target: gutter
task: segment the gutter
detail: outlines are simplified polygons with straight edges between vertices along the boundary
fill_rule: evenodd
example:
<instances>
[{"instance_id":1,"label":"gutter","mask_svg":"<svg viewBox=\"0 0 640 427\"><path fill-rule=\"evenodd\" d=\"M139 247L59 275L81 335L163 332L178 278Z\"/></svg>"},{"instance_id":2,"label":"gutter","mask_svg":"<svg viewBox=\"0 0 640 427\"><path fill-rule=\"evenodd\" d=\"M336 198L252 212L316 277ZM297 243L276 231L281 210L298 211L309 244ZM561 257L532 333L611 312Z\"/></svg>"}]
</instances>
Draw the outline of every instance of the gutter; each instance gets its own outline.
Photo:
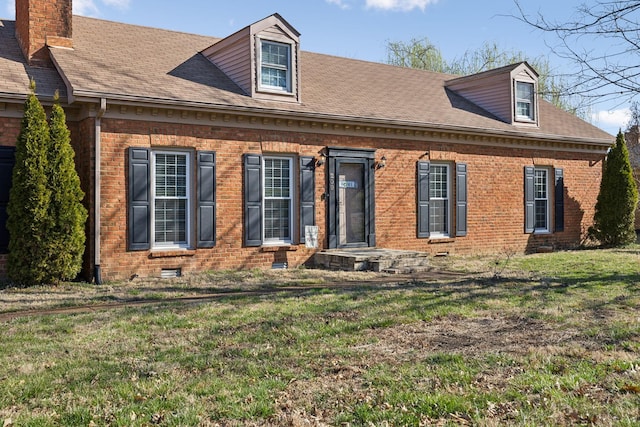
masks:
<instances>
[{"instance_id":1,"label":"gutter","mask_svg":"<svg viewBox=\"0 0 640 427\"><path fill-rule=\"evenodd\" d=\"M100 98L99 110L96 115L95 122L95 158L94 163L95 167L94 184L94 279L96 285L102 285L101 269L100 264L100 252L101 242L100 238L101 226L101 120L105 113L107 108L107 103L106 98Z\"/></svg>"}]
</instances>

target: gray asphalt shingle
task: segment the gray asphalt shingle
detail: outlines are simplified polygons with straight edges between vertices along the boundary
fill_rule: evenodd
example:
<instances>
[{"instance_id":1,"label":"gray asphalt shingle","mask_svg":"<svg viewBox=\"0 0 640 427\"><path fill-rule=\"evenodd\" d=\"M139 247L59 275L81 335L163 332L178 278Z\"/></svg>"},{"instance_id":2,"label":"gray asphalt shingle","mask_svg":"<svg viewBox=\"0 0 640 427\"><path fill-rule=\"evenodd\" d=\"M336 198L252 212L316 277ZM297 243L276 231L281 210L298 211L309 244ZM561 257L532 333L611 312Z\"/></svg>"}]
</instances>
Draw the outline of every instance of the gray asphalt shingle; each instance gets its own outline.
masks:
<instances>
[{"instance_id":1,"label":"gray asphalt shingle","mask_svg":"<svg viewBox=\"0 0 640 427\"><path fill-rule=\"evenodd\" d=\"M445 82L456 77L448 75L308 52L301 52L301 104L251 99L240 88L199 52L217 42L217 38L74 16L73 39L74 50L51 48L52 54L63 71L75 96L101 96L184 104L197 106L252 109L282 114L313 116L373 123L395 122L421 126L444 127L518 135L523 133L556 138L573 138L604 141L613 140L612 136L592 125L543 101L539 109L539 128L519 128L504 122L445 87ZM14 36L12 21L5 21L0 28L0 72L4 78L0 84L0 93L18 94L26 93L30 74L37 78L39 93L48 94L57 88L65 89L56 71L26 66Z\"/></svg>"}]
</instances>

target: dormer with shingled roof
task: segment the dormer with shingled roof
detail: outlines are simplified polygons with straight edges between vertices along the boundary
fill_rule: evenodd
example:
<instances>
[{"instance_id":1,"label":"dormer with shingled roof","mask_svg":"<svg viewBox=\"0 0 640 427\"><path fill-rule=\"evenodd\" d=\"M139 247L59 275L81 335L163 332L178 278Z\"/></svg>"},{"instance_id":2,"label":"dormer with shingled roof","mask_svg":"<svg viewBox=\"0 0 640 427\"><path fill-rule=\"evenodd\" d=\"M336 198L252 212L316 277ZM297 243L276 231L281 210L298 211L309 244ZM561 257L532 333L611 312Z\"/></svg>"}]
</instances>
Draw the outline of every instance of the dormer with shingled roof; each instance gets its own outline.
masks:
<instances>
[{"instance_id":1,"label":"dormer with shingled roof","mask_svg":"<svg viewBox=\"0 0 640 427\"><path fill-rule=\"evenodd\" d=\"M203 50L202 54L206 57L238 85L249 96L256 99L295 102L299 103L301 99L300 88L300 68L299 64L300 52L300 33L278 14L274 14L246 27Z\"/></svg>"},{"instance_id":2,"label":"dormer with shingled roof","mask_svg":"<svg viewBox=\"0 0 640 427\"><path fill-rule=\"evenodd\" d=\"M539 127L538 74L527 62L522 62L479 73L446 81L446 87L486 110L508 124L533 127Z\"/></svg>"}]
</instances>

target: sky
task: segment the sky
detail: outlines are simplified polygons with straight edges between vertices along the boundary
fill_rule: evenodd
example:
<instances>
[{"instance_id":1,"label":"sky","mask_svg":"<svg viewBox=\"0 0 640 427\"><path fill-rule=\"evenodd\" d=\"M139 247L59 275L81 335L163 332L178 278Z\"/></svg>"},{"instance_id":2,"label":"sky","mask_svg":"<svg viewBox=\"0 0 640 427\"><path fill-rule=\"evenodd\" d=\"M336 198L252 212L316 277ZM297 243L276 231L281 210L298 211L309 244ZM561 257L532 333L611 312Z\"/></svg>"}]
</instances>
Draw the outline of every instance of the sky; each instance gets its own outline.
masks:
<instances>
[{"instance_id":1,"label":"sky","mask_svg":"<svg viewBox=\"0 0 640 427\"><path fill-rule=\"evenodd\" d=\"M550 36L541 33L515 18L520 15L514 0L222 0L73 0L73 13L108 20L217 37L223 37L277 12L301 33L301 50L377 62L385 62L387 57L386 45L390 42L408 42L414 39L427 38L440 49L446 60L452 60L482 47L486 43L496 43L501 50L523 52L533 58L545 57L551 66L561 72L565 71L570 65L554 55L549 48L558 42ZM576 9L586 0L519 0L526 13L534 16L539 13L551 21L566 22L575 16ZM613 105L601 104L593 109L591 119L593 124L614 135L626 126L629 117L628 104ZM0 15L10 19L15 17L15 0L0 0Z\"/></svg>"}]
</instances>

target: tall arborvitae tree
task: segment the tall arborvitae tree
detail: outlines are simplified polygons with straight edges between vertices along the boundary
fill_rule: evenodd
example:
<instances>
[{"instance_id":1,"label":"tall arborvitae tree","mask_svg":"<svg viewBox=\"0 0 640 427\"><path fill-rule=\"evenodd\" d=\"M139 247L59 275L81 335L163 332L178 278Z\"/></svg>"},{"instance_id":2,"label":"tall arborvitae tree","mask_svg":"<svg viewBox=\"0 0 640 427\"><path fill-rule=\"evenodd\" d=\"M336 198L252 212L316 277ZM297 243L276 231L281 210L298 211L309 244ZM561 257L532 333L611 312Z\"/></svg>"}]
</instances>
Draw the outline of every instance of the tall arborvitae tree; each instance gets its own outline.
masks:
<instances>
[{"instance_id":1,"label":"tall arborvitae tree","mask_svg":"<svg viewBox=\"0 0 640 427\"><path fill-rule=\"evenodd\" d=\"M75 278L81 269L86 237L84 228L87 217L87 211L81 203L85 193L81 190L79 177L76 171L74 159L75 154L71 145L70 132L66 124L65 112L58 102L58 96L56 93L56 101L52 108L50 119L50 148L48 152L48 175L51 194L49 209L49 216L52 228L48 234L47 240L49 241L52 256L49 265L51 277L55 280Z\"/></svg>"},{"instance_id":2,"label":"tall arborvitae tree","mask_svg":"<svg viewBox=\"0 0 640 427\"><path fill-rule=\"evenodd\" d=\"M616 143L608 154L604 163L602 179L595 209L594 224L589 230L589 235L600 242L603 246L610 247L620 246L633 242L636 238L634 227L635 210L638 200L638 194L629 159L629 154L622 131L617 134Z\"/></svg>"},{"instance_id":3,"label":"tall arborvitae tree","mask_svg":"<svg viewBox=\"0 0 640 427\"><path fill-rule=\"evenodd\" d=\"M51 220L49 213L51 194L47 176L48 166L47 150L50 144L50 134L45 111L35 95L35 83L31 83L31 93L25 102L24 113L16 146L16 162L13 169L12 182L7 210L8 215L7 226L9 233L8 275L14 283L25 286L46 283L49 279L49 253L47 233L51 228Z\"/></svg>"}]
</instances>

